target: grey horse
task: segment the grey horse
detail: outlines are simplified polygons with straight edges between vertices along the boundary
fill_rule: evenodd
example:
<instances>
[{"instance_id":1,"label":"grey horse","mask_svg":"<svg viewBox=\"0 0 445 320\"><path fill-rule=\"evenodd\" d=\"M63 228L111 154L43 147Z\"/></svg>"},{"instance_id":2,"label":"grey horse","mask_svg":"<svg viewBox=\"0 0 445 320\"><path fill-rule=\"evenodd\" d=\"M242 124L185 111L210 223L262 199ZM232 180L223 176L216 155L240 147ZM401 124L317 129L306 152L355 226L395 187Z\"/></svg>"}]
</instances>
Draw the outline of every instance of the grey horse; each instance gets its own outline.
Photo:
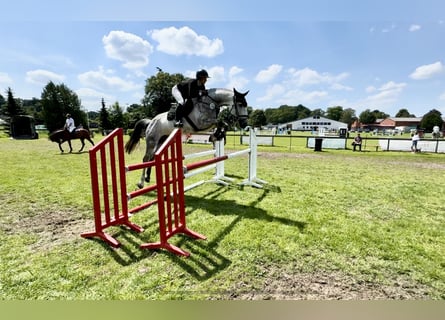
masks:
<instances>
[{"instance_id":1,"label":"grey horse","mask_svg":"<svg viewBox=\"0 0 445 320\"><path fill-rule=\"evenodd\" d=\"M227 125L235 125L237 121L240 128L246 128L248 115L247 108L247 102L245 98L249 91L241 93L235 89L213 88L208 90L208 94L199 101L194 101L194 107L192 111L188 116L184 117L184 125L182 129L182 133L187 134L202 131L206 131L216 128L214 135L218 140L223 139L222 133ZM175 120L169 120L167 116L168 112L164 112L156 116L152 119L144 119L140 120L136 123L132 134L129 141L125 144L125 151L130 154L139 143L140 139L145 133L146 147L146 151L142 162L152 161L157 150L175 128L174 126ZM143 169L140 181L137 185L141 189L144 185L144 180L149 183L150 179L151 168L146 169L148 170Z\"/></svg>"}]
</instances>

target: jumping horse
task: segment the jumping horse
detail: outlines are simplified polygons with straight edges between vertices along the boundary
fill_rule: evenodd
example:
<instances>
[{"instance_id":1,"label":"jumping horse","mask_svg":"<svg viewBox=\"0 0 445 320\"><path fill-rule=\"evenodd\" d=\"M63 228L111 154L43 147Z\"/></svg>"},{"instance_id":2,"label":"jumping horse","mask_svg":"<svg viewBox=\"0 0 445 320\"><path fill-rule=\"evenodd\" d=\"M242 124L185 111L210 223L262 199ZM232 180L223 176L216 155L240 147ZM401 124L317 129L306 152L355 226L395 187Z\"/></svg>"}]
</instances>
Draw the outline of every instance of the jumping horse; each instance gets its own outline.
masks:
<instances>
[{"instance_id":1,"label":"jumping horse","mask_svg":"<svg viewBox=\"0 0 445 320\"><path fill-rule=\"evenodd\" d=\"M217 128L210 139L223 140L225 129L229 126L233 126L238 124L240 128L246 128L248 115L247 108L247 102L245 98L249 91L241 93L235 89L213 88L208 90L208 94L202 97L200 101L195 100L193 110L188 116L184 117L184 124L182 128L182 134L195 133L201 131L206 131ZM145 154L143 158L143 162L152 161L157 150L175 128L174 125L175 119L169 120L167 111L156 116L152 119L145 119L139 120L136 124L129 140L125 145L125 149L127 153L131 153L139 143L140 139L145 133L146 147ZM140 181L137 185L141 189L144 185L144 180L149 183L150 179L151 168L143 169Z\"/></svg>"},{"instance_id":2,"label":"jumping horse","mask_svg":"<svg viewBox=\"0 0 445 320\"><path fill-rule=\"evenodd\" d=\"M53 142L57 142L60 150L63 154L64 150L62 148L61 144L67 141L69 145L70 151L71 154L72 150L71 140L76 139L80 139L82 144L81 148L78 152L82 152L83 148L84 148L85 144L84 140L88 140L94 147L94 143L91 138L90 132L86 129L80 128L81 129L77 129L72 133L71 133L65 129L62 129L56 130L51 133L50 132L49 139Z\"/></svg>"}]
</instances>

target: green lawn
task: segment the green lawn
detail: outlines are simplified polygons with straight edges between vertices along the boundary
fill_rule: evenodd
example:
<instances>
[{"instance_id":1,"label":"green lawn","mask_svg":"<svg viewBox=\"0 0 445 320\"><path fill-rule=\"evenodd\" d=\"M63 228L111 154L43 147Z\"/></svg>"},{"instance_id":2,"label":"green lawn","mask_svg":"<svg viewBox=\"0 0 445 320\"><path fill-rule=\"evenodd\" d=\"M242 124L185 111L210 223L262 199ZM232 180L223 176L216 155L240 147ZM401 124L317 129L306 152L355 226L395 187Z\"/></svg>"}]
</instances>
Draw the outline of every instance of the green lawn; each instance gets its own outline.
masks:
<instances>
[{"instance_id":1,"label":"green lawn","mask_svg":"<svg viewBox=\"0 0 445 320\"><path fill-rule=\"evenodd\" d=\"M132 221L144 227L145 232L138 234L119 227L109 228L109 232L123 244L119 249L111 248L99 240L88 240L80 237L80 233L93 230L93 222L88 153L60 154L57 145L44 138L32 141L1 138L0 143L0 202L0 299L155 299L159 300L182 299L200 300L215 299L445 299L445 213L443 179L445 171L445 156L440 154L397 152L370 152L354 153L349 150L325 150L319 153L305 147L305 139L292 139L292 149L285 145L259 148L257 177L268 182L263 189L237 186L247 175L247 156L233 158L226 162L226 174L237 181L229 187L208 183L186 193L188 228L207 236L207 240L195 240L179 235L173 237L170 242L192 253L189 258L181 258L164 251L140 250L139 244L159 241L156 207L150 208L132 217ZM140 162L145 148L142 142L140 148L125 158L128 164ZM129 190L133 190L140 174L132 171L127 178ZM233 137L229 137L226 147L229 151L241 148ZM184 145L185 151L204 150L210 146ZM191 178L189 183L202 179L210 179L213 174L209 173ZM146 196L130 201L130 207L143 201ZM80 148L80 141L73 141L74 151Z\"/></svg>"}]
</instances>

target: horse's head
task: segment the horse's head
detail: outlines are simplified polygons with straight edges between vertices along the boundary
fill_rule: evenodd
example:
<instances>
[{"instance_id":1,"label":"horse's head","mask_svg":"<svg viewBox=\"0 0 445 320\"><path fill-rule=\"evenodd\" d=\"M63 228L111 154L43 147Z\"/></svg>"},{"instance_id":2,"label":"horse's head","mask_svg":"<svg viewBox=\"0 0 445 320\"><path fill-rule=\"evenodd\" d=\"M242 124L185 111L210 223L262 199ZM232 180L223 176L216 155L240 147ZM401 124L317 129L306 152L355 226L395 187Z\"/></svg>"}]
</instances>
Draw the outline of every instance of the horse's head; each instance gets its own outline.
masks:
<instances>
[{"instance_id":1,"label":"horse's head","mask_svg":"<svg viewBox=\"0 0 445 320\"><path fill-rule=\"evenodd\" d=\"M208 95L217 105L217 106L221 108L218 117L219 127L224 123L228 125L233 125L237 122L241 128L247 127L247 121L248 115L247 108L248 104L245 98L249 91L242 93L239 92L235 89L232 90L223 88L214 88L208 90Z\"/></svg>"},{"instance_id":2,"label":"horse's head","mask_svg":"<svg viewBox=\"0 0 445 320\"><path fill-rule=\"evenodd\" d=\"M247 107L248 105L246 100L245 97L249 92L249 91L242 93L238 92L234 87L233 92L234 90L234 95L233 100L234 106L232 112L233 115L237 117L238 122L241 128L245 128L247 126L247 122L248 116Z\"/></svg>"}]
</instances>

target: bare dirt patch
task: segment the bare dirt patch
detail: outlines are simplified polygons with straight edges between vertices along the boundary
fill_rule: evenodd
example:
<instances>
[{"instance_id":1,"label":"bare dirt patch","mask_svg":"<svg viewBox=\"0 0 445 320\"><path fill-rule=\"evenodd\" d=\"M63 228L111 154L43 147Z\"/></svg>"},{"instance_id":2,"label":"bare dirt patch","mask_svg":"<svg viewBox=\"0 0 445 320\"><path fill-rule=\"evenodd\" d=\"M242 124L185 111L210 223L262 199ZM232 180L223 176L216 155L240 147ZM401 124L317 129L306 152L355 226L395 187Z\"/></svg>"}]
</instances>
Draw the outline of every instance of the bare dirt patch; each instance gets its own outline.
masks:
<instances>
[{"instance_id":1,"label":"bare dirt patch","mask_svg":"<svg viewBox=\"0 0 445 320\"><path fill-rule=\"evenodd\" d=\"M35 250L46 250L58 245L73 241L79 238L81 233L93 230L94 227L91 220L88 220L80 218L71 212L61 211L47 211L43 212L40 212L31 217L22 217L8 224L0 226L7 234L21 234L25 233L35 235L38 240L32 244L30 249Z\"/></svg>"},{"instance_id":2,"label":"bare dirt patch","mask_svg":"<svg viewBox=\"0 0 445 320\"><path fill-rule=\"evenodd\" d=\"M271 272L264 282L262 290L229 294L228 299L243 300L389 300L414 300L429 299L429 289L424 285L413 283L406 279L401 278L388 280L389 284L384 284L359 280L339 272L325 273L313 273L275 274Z\"/></svg>"}]
</instances>

